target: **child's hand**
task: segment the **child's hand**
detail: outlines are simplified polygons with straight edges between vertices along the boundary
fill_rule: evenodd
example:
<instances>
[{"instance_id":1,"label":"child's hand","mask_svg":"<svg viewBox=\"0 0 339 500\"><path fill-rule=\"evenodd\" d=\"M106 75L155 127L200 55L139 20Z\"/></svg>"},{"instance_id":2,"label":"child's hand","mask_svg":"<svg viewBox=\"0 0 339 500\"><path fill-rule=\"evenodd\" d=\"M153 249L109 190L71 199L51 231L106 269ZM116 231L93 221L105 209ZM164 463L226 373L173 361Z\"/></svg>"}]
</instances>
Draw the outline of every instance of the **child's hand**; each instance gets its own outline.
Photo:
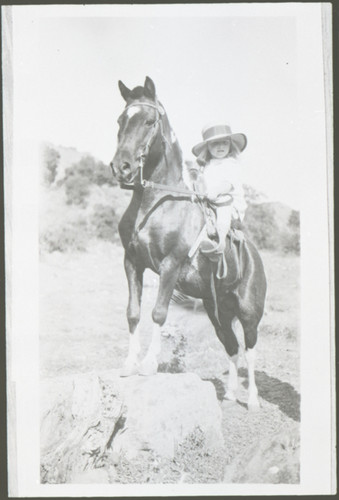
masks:
<instances>
[{"instance_id":1,"label":"child's hand","mask_svg":"<svg viewBox=\"0 0 339 500\"><path fill-rule=\"evenodd\" d=\"M191 180L196 181L199 175L199 171L200 169L199 165L195 162L190 161L186 161L186 166Z\"/></svg>"}]
</instances>

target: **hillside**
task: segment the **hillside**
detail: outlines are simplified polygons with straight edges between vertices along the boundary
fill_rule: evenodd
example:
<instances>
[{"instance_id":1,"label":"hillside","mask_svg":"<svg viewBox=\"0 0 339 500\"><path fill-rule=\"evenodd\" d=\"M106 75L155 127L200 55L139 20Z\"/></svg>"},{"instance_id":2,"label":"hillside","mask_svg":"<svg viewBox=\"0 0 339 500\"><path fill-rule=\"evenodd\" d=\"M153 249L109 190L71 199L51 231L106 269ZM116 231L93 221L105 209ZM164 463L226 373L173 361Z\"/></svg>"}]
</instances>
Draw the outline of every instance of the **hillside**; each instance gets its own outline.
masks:
<instances>
[{"instance_id":1,"label":"hillside","mask_svg":"<svg viewBox=\"0 0 339 500\"><path fill-rule=\"evenodd\" d=\"M131 192L120 189L112 175L110 167L87 153L77 151L76 148L57 146L46 142L43 146L42 176L43 182L41 210L41 226L43 247L49 251L70 249L85 250L89 241L94 238L104 239L112 242L117 241L117 225L131 197ZM265 195L249 185L244 185L245 195L248 205L246 215L243 223L246 234L259 248L299 254L299 213L281 202L265 201Z\"/></svg>"}]
</instances>

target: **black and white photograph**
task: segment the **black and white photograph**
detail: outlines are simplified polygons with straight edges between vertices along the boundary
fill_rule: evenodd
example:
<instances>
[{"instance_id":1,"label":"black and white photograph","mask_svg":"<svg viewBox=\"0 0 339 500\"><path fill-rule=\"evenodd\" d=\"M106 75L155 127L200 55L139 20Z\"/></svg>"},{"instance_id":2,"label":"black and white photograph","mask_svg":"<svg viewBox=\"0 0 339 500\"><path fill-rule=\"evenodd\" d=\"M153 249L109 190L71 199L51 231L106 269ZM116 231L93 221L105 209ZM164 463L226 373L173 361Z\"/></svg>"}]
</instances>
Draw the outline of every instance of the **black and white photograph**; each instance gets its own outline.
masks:
<instances>
[{"instance_id":1,"label":"black and white photograph","mask_svg":"<svg viewBox=\"0 0 339 500\"><path fill-rule=\"evenodd\" d=\"M334 494L336 490L335 429L333 246L332 19L330 3L254 3L214 4L27 5L2 7L4 135L8 474L8 495L20 497Z\"/></svg>"}]
</instances>

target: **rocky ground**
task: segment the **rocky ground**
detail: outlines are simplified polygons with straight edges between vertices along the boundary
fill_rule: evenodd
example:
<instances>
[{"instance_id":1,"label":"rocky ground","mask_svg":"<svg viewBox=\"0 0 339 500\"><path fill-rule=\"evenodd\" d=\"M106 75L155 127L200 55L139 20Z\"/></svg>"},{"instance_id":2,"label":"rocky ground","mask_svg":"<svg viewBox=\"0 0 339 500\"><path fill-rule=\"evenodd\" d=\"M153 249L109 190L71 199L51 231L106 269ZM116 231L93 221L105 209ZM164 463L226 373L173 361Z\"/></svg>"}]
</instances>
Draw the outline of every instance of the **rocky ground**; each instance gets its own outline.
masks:
<instances>
[{"instance_id":1,"label":"rocky ground","mask_svg":"<svg viewBox=\"0 0 339 500\"><path fill-rule=\"evenodd\" d=\"M159 370L161 376L177 374L195 374L202 381L208 381L214 389L215 400L221 412L220 425L224 447L211 453L206 445L205 435L197 426L178 444L172 457L161 456L155 450L144 450L132 459L109 452L97 466L79 471L70 478L66 475L54 477L49 468L42 468L42 482L155 482L162 483L185 482L192 483L237 482L295 483L299 481L299 433L300 411L299 376L299 261L297 257L264 252L263 257L268 280L267 304L259 335L256 374L261 406L260 411L253 413L248 411L246 403L247 373L243 359L239 370L240 386L237 403L223 400L228 376L228 365L224 350L217 338L199 302L182 304L171 304L167 323L162 330L162 349ZM119 245L102 244L94 246L86 253L54 253L41 255L40 344L40 369L42 384L42 409L46 410L48 404L45 387L50 395L62 380L70 380L79 375L110 373L121 366L128 350L128 335L125 311L127 300L127 286L124 275L122 250ZM156 291L157 277L148 272L145 282L141 327L143 335L142 349L145 353L151 332L150 314ZM46 419L42 427L45 436L67 412L64 406L54 424ZM43 456L54 450L53 443ZM61 457L67 456L64 448Z\"/></svg>"}]
</instances>

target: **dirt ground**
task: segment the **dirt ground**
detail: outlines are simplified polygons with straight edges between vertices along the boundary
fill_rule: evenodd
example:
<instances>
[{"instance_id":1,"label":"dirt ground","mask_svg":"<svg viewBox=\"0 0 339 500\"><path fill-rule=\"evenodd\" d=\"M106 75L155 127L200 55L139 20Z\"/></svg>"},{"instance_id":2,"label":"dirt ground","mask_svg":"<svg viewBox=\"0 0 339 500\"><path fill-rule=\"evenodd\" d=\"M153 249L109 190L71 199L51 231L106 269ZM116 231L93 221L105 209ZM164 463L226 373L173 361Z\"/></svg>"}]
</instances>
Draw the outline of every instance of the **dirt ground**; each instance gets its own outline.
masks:
<instances>
[{"instance_id":1,"label":"dirt ground","mask_svg":"<svg viewBox=\"0 0 339 500\"><path fill-rule=\"evenodd\" d=\"M237 402L230 402L223 399L228 376L228 362L224 351L199 301L186 304L171 304L167 322L162 330L163 340L159 371L168 372L193 372L214 384L223 415L223 430L226 453L224 458L223 477L224 482L297 482L299 477L287 474L278 477L276 470L281 469L281 449L288 449L281 443L279 454L275 449L276 435L288 440L290 435L298 439L300 418L299 372L299 257L261 251L268 280L268 292L265 313L260 326L257 354L256 376L261 406L260 411L253 413L248 411L246 403L247 373L244 360L240 361L240 388ZM120 246L107 243L96 243L85 253L55 253L41 255L40 282L40 373L42 379L51 378L84 372L108 370L121 367L128 350L128 332L125 311L127 303L127 287L123 266L123 252ZM156 291L157 278L152 272L146 272L143 297L141 326L143 347L145 352L151 333L151 312ZM255 476L259 461L267 460L267 468L277 477L269 479ZM270 455L264 450L258 456L258 443L269 443ZM249 464L247 477L242 473L245 463ZM200 479L196 476L187 479L192 481Z\"/></svg>"}]
</instances>

